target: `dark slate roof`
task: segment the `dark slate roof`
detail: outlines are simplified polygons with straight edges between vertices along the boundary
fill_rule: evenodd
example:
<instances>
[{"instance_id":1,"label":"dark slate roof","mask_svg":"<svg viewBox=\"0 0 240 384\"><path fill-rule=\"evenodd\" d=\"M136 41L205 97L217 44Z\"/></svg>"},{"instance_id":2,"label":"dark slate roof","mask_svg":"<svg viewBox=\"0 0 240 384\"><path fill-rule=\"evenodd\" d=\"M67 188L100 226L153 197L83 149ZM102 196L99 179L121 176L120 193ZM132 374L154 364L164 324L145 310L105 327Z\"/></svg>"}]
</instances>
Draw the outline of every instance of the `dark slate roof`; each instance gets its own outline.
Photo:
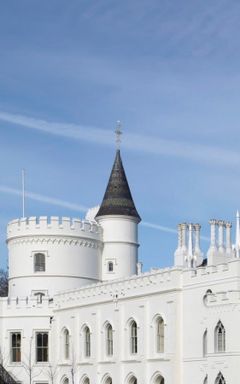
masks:
<instances>
[{"instance_id":1,"label":"dark slate roof","mask_svg":"<svg viewBox=\"0 0 240 384\"><path fill-rule=\"evenodd\" d=\"M102 203L96 217L108 215L119 215L130 216L135 217L138 221L142 221L135 207L124 169L121 158L120 151L121 150L117 150L115 159L106 190L103 199Z\"/></svg>"}]
</instances>

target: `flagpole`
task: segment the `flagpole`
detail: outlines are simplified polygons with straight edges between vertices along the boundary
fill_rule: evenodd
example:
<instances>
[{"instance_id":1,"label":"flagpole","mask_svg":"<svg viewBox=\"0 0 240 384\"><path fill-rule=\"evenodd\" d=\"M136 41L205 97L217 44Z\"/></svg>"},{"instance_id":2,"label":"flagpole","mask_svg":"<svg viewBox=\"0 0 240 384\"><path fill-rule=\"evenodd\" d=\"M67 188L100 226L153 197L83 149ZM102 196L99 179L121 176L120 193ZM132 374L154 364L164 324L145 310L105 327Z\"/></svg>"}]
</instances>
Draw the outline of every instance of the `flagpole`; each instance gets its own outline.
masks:
<instances>
[{"instance_id":1,"label":"flagpole","mask_svg":"<svg viewBox=\"0 0 240 384\"><path fill-rule=\"evenodd\" d=\"M24 219L25 215L25 171L26 170L22 169L22 216Z\"/></svg>"}]
</instances>

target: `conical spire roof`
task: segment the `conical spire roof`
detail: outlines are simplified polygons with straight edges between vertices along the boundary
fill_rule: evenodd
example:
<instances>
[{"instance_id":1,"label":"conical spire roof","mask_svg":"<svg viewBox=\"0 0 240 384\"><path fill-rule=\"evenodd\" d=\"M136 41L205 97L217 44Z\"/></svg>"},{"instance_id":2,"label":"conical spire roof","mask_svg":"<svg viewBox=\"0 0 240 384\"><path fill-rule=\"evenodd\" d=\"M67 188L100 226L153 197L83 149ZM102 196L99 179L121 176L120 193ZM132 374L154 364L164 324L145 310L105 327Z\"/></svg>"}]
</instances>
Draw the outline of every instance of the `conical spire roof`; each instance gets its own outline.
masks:
<instances>
[{"instance_id":1,"label":"conical spire roof","mask_svg":"<svg viewBox=\"0 0 240 384\"><path fill-rule=\"evenodd\" d=\"M136 209L131 193L123 166L119 148L116 153L116 156L105 193L103 199L102 203L96 217L110 215L121 215L135 217L139 222L141 219Z\"/></svg>"}]
</instances>

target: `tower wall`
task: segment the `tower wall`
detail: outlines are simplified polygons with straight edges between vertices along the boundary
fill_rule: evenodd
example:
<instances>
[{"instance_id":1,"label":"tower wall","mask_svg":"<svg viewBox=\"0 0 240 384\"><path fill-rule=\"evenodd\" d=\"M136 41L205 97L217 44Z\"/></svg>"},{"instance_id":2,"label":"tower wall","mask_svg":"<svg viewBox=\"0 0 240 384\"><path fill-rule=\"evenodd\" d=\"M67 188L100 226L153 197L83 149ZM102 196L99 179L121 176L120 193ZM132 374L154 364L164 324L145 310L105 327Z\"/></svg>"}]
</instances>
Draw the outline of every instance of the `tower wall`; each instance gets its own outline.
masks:
<instances>
[{"instance_id":1,"label":"tower wall","mask_svg":"<svg viewBox=\"0 0 240 384\"><path fill-rule=\"evenodd\" d=\"M16 296L20 297L42 292L50 296L59 291L76 288L88 284L98 282L100 278L101 266L102 230L98 224L88 221L83 221L76 219L52 217L48 219L47 217L31 217L27 219L15 220L9 223L7 230L7 241L9 253L9 296ZM35 272L35 254L42 253L45 257L45 271L39 271Z\"/></svg>"},{"instance_id":2,"label":"tower wall","mask_svg":"<svg viewBox=\"0 0 240 384\"><path fill-rule=\"evenodd\" d=\"M97 218L103 229L103 241L102 264L102 280L110 280L118 278L127 277L137 273L138 251L139 244L138 243L138 222L136 218L118 215L110 215L108 216L104 216ZM109 272L109 263L113 263L113 270Z\"/></svg>"}]
</instances>

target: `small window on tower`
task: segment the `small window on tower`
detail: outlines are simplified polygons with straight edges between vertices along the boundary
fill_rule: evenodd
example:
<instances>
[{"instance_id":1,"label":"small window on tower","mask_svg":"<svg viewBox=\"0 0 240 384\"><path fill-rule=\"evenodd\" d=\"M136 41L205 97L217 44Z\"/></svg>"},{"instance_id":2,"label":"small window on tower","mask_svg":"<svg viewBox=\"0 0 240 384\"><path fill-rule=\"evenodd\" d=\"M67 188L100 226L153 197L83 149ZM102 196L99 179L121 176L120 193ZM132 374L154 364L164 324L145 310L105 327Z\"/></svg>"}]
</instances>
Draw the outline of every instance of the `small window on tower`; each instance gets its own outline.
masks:
<instances>
[{"instance_id":1,"label":"small window on tower","mask_svg":"<svg viewBox=\"0 0 240 384\"><path fill-rule=\"evenodd\" d=\"M45 254L43 253L35 253L34 256L34 272L45 272Z\"/></svg>"},{"instance_id":2,"label":"small window on tower","mask_svg":"<svg viewBox=\"0 0 240 384\"><path fill-rule=\"evenodd\" d=\"M109 262L108 265L108 272L113 272L113 262Z\"/></svg>"}]
</instances>

